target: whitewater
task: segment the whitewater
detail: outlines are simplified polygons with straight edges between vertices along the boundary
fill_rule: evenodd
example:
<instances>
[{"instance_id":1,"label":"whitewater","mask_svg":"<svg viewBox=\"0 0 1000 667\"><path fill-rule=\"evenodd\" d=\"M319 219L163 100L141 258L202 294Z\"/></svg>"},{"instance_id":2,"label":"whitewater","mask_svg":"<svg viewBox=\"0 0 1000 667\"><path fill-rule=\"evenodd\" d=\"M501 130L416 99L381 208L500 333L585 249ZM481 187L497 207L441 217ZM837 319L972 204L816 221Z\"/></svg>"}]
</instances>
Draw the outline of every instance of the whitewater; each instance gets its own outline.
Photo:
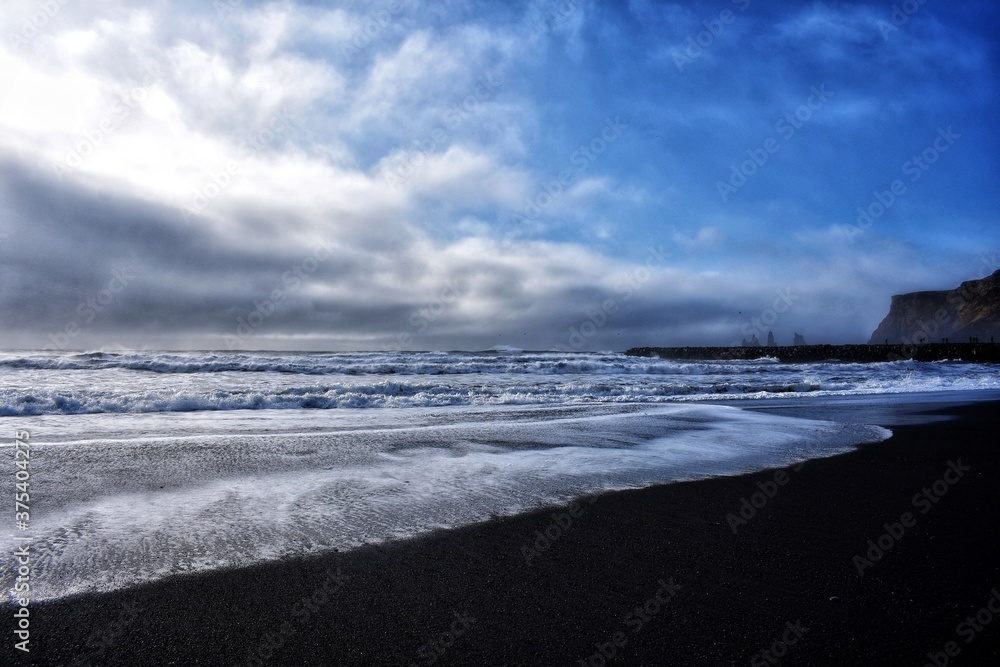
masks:
<instances>
[{"instance_id":1,"label":"whitewater","mask_svg":"<svg viewBox=\"0 0 1000 667\"><path fill-rule=\"evenodd\" d=\"M526 352L509 350L472 353L450 352L404 353L248 353L210 352L58 353L54 352L0 353L0 417L58 414L188 412L214 410L309 409L671 402L727 399L766 398L777 395L806 394L824 396L1000 388L996 367L988 365L902 361L873 364L817 363L780 365L774 358L749 361L676 361L631 357L617 353Z\"/></svg>"},{"instance_id":2,"label":"whitewater","mask_svg":"<svg viewBox=\"0 0 1000 667\"><path fill-rule=\"evenodd\" d=\"M891 435L869 412L834 410L830 401L862 398L877 403L891 396L1000 390L1000 375L995 366L953 362L863 364L779 364L775 360L699 362L636 358L617 353L527 352L509 349L484 352L372 353L194 352L8 352L0 354L0 433L5 451L13 451L15 430L31 433L31 506L36 600L113 590L165 577L401 539L552 505L592 493L757 470L840 453ZM758 408L779 402L826 405L831 418L804 418ZM1 572L10 594L16 571L8 561Z\"/></svg>"}]
</instances>

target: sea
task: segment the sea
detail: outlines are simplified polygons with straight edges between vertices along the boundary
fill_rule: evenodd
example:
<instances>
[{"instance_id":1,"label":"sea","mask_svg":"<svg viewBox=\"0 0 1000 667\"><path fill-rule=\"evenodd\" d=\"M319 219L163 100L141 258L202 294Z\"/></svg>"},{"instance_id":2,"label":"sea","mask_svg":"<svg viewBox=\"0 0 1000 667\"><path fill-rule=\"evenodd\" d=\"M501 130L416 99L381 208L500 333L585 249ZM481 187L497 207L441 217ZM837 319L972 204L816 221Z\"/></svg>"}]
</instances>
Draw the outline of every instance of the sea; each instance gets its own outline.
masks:
<instances>
[{"instance_id":1,"label":"sea","mask_svg":"<svg viewBox=\"0 0 1000 667\"><path fill-rule=\"evenodd\" d=\"M751 361L677 361L603 353L533 352L507 348L480 352L92 352L22 351L0 353L0 444L5 454L0 486L8 496L7 552L29 543L33 601L120 589L163 578L375 544L557 505L589 494L759 470L837 454L890 437L893 425L914 422L913 404L1000 397L999 367L958 361L784 364L768 358ZM26 482L29 521L17 527L12 501L18 481ZM10 604L17 571L16 559L4 558L0 568ZM30 460L15 466L15 433L25 434Z\"/></svg>"}]
</instances>

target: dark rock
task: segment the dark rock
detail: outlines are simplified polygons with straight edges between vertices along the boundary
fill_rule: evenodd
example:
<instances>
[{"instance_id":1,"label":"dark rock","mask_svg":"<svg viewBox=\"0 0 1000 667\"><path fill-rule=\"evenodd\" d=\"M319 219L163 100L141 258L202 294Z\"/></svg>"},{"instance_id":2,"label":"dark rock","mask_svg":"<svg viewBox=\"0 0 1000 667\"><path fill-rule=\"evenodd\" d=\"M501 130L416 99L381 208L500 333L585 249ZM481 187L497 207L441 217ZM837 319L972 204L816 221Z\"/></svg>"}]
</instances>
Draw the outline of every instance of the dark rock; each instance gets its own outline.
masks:
<instances>
[{"instance_id":1,"label":"dark rock","mask_svg":"<svg viewBox=\"0 0 1000 667\"><path fill-rule=\"evenodd\" d=\"M1000 270L983 279L964 282L956 289L941 291L923 291L892 296L889 312L872 335L869 345L884 341L888 344L922 344L943 338L978 342L977 339L1000 335Z\"/></svg>"},{"instance_id":2,"label":"dark rock","mask_svg":"<svg viewBox=\"0 0 1000 667\"><path fill-rule=\"evenodd\" d=\"M806 344L805 341L804 336L798 333L794 333L794 339L793 344L797 346Z\"/></svg>"},{"instance_id":3,"label":"dark rock","mask_svg":"<svg viewBox=\"0 0 1000 667\"><path fill-rule=\"evenodd\" d=\"M775 339L773 333L774 332L769 331L768 333L767 342L767 346L770 347L774 347L776 343L775 344Z\"/></svg>"}]
</instances>

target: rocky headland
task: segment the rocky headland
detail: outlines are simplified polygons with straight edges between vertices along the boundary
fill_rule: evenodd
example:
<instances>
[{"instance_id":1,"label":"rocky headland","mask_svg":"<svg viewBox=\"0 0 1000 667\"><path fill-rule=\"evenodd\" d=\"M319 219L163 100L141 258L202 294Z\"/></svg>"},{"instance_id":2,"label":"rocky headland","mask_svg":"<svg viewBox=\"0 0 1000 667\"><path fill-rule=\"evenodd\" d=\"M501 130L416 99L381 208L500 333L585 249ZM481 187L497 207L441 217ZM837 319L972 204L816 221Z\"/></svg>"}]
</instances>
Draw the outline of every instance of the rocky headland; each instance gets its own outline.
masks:
<instances>
[{"instance_id":1,"label":"rocky headland","mask_svg":"<svg viewBox=\"0 0 1000 667\"><path fill-rule=\"evenodd\" d=\"M911 359L919 361L957 360L1000 363L1000 270L982 279L963 282L957 289L940 291L923 291L892 296L889 312L865 345L805 345L802 335L796 334L793 346L773 346L774 337L769 334L768 346L761 346L755 336L740 347L636 347L625 351L628 355L671 359L714 360L774 358L786 363L828 361L855 362L881 362Z\"/></svg>"},{"instance_id":2,"label":"rocky headland","mask_svg":"<svg viewBox=\"0 0 1000 667\"><path fill-rule=\"evenodd\" d=\"M887 343L892 344L917 344L942 342L955 343L982 341L1000 340L1000 270L982 279L963 282L957 289L937 291L923 291L896 295L892 297L889 312L872 334L869 344Z\"/></svg>"}]
</instances>

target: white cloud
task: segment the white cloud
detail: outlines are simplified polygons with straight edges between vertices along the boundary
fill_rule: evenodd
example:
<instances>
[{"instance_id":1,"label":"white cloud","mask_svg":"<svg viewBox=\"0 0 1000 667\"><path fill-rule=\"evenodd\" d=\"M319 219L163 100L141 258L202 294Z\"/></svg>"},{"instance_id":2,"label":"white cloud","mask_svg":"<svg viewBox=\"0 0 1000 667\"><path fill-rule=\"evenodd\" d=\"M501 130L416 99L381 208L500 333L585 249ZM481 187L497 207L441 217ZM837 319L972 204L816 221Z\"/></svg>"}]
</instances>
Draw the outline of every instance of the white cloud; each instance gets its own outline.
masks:
<instances>
[{"instance_id":1,"label":"white cloud","mask_svg":"<svg viewBox=\"0 0 1000 667\"><path fill-rule=\"evenodd\" d=\"M726 233L722 230L716 227L702 227L693 235L689 235L675 230L672 235L674 243L689 251L697 249L709 249L717 247L726 240Z\"/></svg>"},{"instance_id":2,"label":"white cloud","mask_svg":"<svg viewBox=\"0 0 1000 667\"><path fill-rule=\"evenodd\" d=\"M206 5L179 16L166 3L146 7L68 4L24 45L0 44L0 89L10 89L0 108L0 160L32 187L5 193L10 233L58 248L71 247L91 226L103 244L88 258L98 264L112 256L111 245L133 243L141 252L148 237L163 245L147 255L147 301L161 305L163 326L175 319L210 337L213 325L268 292L286 269L322 240L336 248L329 262L296 294L274 335L377 341L405 326L407 315L455 278L465 280L467 293L437 324L440 334L487 337L501 325L531 320L540 328L570 325L589 305L617 297L623 307L619 321L643 328L661 327L686 313L695 319L687 327L721 327L731 305L754 303L791 280L814 299L799 312L817 313L838 291L858 292L862 305L873 300L861 292L874 280L894 285L890 267L913 258L900 250L890 264L880 264L877 253L847 255L826 236L797 240L805 250L783 264L756 247L736 256L732 229L755 229L756 219L717 219L694 210L683 231L663 236L702 262L697 268L655 267L626 306L620 286L648 268L628 218L631 210L656 204L670 223L689 214L686 195L669 183L652 192L610 172L617 156L591 164L530 223L515 229L509 224L554 176L539 158L545 115L526 80L524 66L543 58L551 38L565 44L572 58L585 58L586 6L559 15L560 2L534 8L523 22L488 27L479 19L438 23L411 6L378 21L367 4L330 10L281 2L242 8L225 18ZM791 44L832 30L826 40L840 48L867 36L862 10L839 12L818 5L777 26L776 34ZM737 128L743 121L732 107L704 103L655 109L658 123ZM36 269L62 277L53 290L71 294L93 276L93 266L58 261L56 251ZM630 8L643 20L673 23L696 19L689 8L634 2ZM571 227L605 247L632 242L631 260L616 259L550 232ZM871 116L871 102L843 93L829 111L849 119ZM15 29L38 6L18 0L0 20L0 35ZM53 192L79 203L88 214L46 209ZM346 50L360 34L365 48ZM73 162L56 181L56 165Z\"/></svg>"}]
</instances>

